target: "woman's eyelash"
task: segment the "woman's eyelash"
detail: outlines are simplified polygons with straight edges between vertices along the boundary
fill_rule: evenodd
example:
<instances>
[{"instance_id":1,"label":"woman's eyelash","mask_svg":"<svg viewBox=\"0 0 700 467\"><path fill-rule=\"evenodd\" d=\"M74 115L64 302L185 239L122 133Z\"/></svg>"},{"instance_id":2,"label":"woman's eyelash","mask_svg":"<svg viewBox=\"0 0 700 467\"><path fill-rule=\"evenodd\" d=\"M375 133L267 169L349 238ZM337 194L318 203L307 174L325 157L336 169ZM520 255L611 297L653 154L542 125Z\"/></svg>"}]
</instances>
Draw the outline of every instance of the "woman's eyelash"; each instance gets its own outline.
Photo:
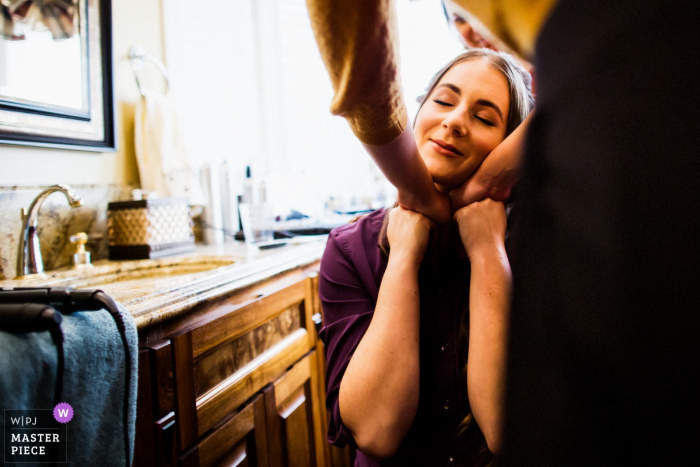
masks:
<instances>
[{"instance_id":1,"label":"woman's eyelash","mask_svg":"<svg viewBox=\"0 0 700 467\"><path fill-rule=\"evenodd\" d=\"M437 99L434 99L433 101L438 104L442 106L450 106L452 105L448 103Z\"/></svg>"},{"instance_id":2,"label":"woman's eyelash","mask_svg":"<svg viewBox=\"0 0 700 467\"><path fill-rule=\"evenodd\" d=\"M489 126L494 126L496 125L492 122L488 120L477 116L476 118L485 124Z\"/></svg>"}]
</instances>

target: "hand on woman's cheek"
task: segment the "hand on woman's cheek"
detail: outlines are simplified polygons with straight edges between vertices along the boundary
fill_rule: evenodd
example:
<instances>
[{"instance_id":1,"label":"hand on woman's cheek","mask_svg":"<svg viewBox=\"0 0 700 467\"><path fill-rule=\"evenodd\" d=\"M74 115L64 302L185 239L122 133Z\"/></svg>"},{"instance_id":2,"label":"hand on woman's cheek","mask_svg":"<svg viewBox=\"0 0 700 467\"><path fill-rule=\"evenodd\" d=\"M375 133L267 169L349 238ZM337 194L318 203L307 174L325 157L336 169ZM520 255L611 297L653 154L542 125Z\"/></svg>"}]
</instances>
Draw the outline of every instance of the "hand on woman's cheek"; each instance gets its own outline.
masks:
<instances>
[{"instance_id":1,"label":"hand on woman's cheek","mask_svg":"<svg viewBox=\"0 0 700 467\"><path fill-rule=\"evenodd\" d=\"M390 256L401 256L403 260L408 261L419 266L423 260L431 235L431 230L436 231L437 227L430 219L416 212L407 210L399 206L393 209L389 213L389 223L387 233L388 240L390 245Z\"/></svg>"},{"instance_id":2,"label":"hand on woman's cheek","mask_svg":"<svg viewBox=\"0 0 700 467\"><path fill-rule=\"evenodd\" d=\"M460 237L469 259L473 260L480 255L492 253L497 249L503 248L506 228L506 215L503 203L487 198L462 208L455 212L454 218L458 225Z\"/></svg>"}]
</instances>

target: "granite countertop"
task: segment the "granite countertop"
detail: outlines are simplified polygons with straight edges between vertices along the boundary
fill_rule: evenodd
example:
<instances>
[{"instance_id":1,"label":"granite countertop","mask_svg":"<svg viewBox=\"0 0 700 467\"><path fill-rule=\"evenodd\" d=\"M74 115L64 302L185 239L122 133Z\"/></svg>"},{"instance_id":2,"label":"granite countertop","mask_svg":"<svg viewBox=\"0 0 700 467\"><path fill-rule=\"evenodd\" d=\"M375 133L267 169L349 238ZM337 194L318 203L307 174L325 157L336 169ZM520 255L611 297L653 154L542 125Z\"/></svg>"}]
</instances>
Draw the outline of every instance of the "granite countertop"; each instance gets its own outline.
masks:
<instances>
[{"instance_id":1,"label":"granite countertop","mask_svg":"<svg viewBox=\"0 0 700 467\"><path fill-rule=\"evenodd\" d=\"M320 259L325 248L327 236L317 237L300 237L296 242L272 249L250 252L242 242L227 243L222 245L197 246L193 253L152 260L122 261L97 261L92 269L66 269L47 272L45 276L22 280L0 281L0 287L45 286L74 286L78 288L96 288L108 293L131 313L139 330L182 314L196 306L213 301L238 289L255 284L277 274L310 264Z\"/></svg>"}]
</instances>

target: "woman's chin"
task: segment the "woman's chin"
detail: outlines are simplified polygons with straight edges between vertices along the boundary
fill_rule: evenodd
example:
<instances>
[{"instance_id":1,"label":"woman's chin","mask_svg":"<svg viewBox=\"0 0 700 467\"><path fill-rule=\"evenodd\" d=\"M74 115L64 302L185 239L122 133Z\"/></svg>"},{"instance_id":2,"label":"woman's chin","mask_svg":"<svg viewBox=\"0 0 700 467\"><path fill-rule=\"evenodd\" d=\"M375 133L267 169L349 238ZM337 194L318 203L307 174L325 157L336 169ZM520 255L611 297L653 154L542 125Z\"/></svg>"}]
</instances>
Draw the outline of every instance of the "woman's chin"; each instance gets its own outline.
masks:
<instances>
[{"instance_id":1,"label":"woman's chin","mask_svg":"<svg viewBox=\"0 0 700 467\"><path fill-rule=\"evenodd\" d=\"M443 174L431 172L432 178L437 188L440 192L447 193L452 189L458 186L468 179L468 177L447 173L449 174Z\"/></svg>"},{"instance_id":2,"label":"woman's chin","mask_svg":"<svg viewBox=\"0 0 700 467\"><path fill-rule=\"evenodd\" d=\"M439 190L447 189L447 191L456 187L468 179L471 174L475 170L466 170L469 168L463 167L456 167L451 164L438 163L442 161L426 161L426 164L429 171L435 184L440 186Z\"/></svg>"}]
</instances>

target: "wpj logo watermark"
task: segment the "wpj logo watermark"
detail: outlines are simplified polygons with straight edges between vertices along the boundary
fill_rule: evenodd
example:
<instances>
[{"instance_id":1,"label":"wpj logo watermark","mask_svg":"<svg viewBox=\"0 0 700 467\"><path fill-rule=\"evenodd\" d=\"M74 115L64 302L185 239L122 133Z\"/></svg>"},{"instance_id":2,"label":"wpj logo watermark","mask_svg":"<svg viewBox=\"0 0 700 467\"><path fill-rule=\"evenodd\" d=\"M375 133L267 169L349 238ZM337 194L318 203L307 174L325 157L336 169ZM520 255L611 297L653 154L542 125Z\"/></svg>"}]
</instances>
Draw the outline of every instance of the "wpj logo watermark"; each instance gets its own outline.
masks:
<instances>
[{"instance_id":1,"label":"wpj logo watermark","mask_svg":"<svg viewBox=\"0 0 700 467\"><path fill-rule=\"evenodd\" d=\"M69 404L60 403L53 409L40 409L4 410L4 460L5 464L20 463L67 463L67 424L73 417L73 409Z\"/></svg>"}]
</instances>

